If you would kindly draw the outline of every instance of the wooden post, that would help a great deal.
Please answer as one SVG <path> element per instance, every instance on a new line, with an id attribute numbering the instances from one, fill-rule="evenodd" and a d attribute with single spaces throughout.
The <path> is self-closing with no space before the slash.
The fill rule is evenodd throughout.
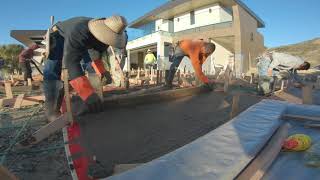
<path id="1" fill-rule="evenodd" d="M 136 78 L 139 79 L 140 79 L 140 75 L 141 71 L 140 66 L 137 71 L 137 74 Z"/>
<path id="2" fill-rule="evenodd" d="M 285 80 L 284 82 L 284 80 L 281 80 L 281 91 L 285 90 L 284 89 Z"/>
<path id="3" fill-rule="evenodd" d="M 239 112 L 239 102 L 240 96 L 241 95 L 237 94 L 233 96 L 232 103 L 232 108 L 231 113 L 230 115 L 231 119 L 235 117 Z"/>
<path id="4" fill-rule="evenodd" d="M 302 89 L 302 96 L 303 104 L 313 104 L 312 95 L 312 86 L 310 85 L 305 85 L 307 86 L 303 86 Z"/>
<path id="5" fill-rule="evenodd" d="M 177 73 L 177 80 L 179 84 L 180 81 L 180 70 L 178 70 Z"/>
<path id="6" fill-rule="evenodd" d="M 95 91 L 97 94 L 101 99 L 102 101 L 103 99 L 103 88 L 101 83 L 101 79 L 100 76 L 99 76 L 95 73 L 89 73 L 88 76 L 88 78 L 92 86 L 95 90 Z"/>
<path id="7" fill-rule="evenodd" d="M 14 80 L 13 75 L 10 75 L 11 83 L 14 84 Z"/>
<path id="8" fill-rule="evenodd" d="M 228 91 L 229 84 L 230 80 L 230 72 L 231 70 L 228 65 L 227 67 L 224 74 L 224 93 L 227 93 Z"/>
<path id="9" fill-rule="evenodd" d="M 155 69 L 151 68 L 151 78 L 150 76 L 151 81 L 154 81 L 154 70 Z"/>
<path id="10" fill-rule="evenodd" d="M 157 70 L 156 75 L 156 84 L 158 85 L 160 83 L 159 76 L 160 74 L 160 70 Z"/>
<path id="11" fill-rule="evenodd" d="M 31 78 L 29 78 L 27 79 L 28 85 L 28 86 L 32 86 L 32 83 Z"/>
<path id="12" fill-rule="evenodd" d="M 11 87 L 11 83 L 9 82 L 5 82 L 5 86 L 6 98 L 10 99 L 13 98 L 12 88 Z"/>
<path id="13" fill-rule="evenodd" d="M 254 73 L 251 73 L 250 82 L 250 84 L 253 84 L 254 78 Z"/>
<path id="14" fill-rule="evenodd" d="M 22 94 L 18 95 L 18 97 L 16 99 L 14 106 L 14 108 L 20 108 L 24 97 L 24 94 Z"/>
<path id="15" fill-rule="evenodd" d="M 69 91 L 69 80 L 68 71 L 67 69 L 63 69 L 63 74 L 64 86 L 66 107 L 67 111 L 67 115 L 66 117 L 68 122 L 73 122 L 73 118 L 72 114 L 71 103 Z"/>
<path id="16" fill-rule="evenodd" d="M 162 69 L 161 71 L 160 69 L 159 82 L 160 83 L 162 83 L 163 73 Z"/>
<path id="17" fill-rule="evenodd" d="M 320 89 L 320 75 L 318 75 L 317 78 L 316 85 L 316 89 Z"/>

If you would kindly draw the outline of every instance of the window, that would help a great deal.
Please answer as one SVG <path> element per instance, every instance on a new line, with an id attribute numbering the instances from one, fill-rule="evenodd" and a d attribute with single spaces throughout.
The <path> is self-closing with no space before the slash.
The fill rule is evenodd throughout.
<path id="1" fill-rule="evenodd" d="M 253 41 L 254 41 L 254 35 L 252 31 L 250 35 L 250 40 Z"/>
<path id="2" fill-rule="evenodd" d="M 195 15 L 194 11 L 191 11 L 190 14 L 190 25 L 196 24 L 195 23 Z"/>
<path id="3" fill-rule="evenodd" d="M 210 13 L 212 13 L 212 9 L 210 7 L 209 12 Z"/>
<path id="4" fill-rule="evenodd" d="M 179 20 L 181 19 L 177 18 L 177 22 L 181 21 Z"/>

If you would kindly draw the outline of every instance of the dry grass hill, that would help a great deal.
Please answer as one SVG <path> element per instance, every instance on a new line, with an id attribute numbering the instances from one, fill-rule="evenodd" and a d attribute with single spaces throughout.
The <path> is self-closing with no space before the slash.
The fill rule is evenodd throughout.
<path id="1" fill-rule="evenodd" d="M 278 52 L 282 52 L 294 55 L 299 56 L 303 58 L 307 61 L 311 63 L 311 67 L 313 67 L 319 65 L 320 65 L 320 38 L 318 38 L 311 40 L 302 42 L 300 43 L 284 46 L 276 47 L 277 48 L 272 48 L 269 50 L 274 50 Z"/>

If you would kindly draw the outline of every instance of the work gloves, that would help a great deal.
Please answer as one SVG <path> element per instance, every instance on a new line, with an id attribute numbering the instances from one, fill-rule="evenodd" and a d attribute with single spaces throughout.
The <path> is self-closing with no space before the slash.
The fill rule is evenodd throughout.
<path id="1" fill-rule="evenodd" d="M 107 85 L 112 83 L 112 77 L 109 71 L 107 71 L 101 75 L 101 79 L 102 85 Z"/>
<path id="2" fill-rule="evenodd" d="M 70 81 L 70 83 L 73 88 L 78 94 L 83 101 L 84 101 L 88 108 L 90 113 L 96 113 L 102 111 L 102 102 L 100 98 L 95 92 L 88 79 L 86 76 L 81 76 L 79 77 L 74 79 Z"/>
<path id="3" fill-rule="evenodd" d="M 201 87 L 206 89 L 210 91 L 213 91 L 215 88 L 215 83 L 209 82 L 204 84 L 201 86 Z"/>

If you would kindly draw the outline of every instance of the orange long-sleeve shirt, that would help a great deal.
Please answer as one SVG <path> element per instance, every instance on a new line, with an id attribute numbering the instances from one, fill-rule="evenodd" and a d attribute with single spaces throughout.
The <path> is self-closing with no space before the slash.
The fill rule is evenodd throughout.
<path id="1" fill-rule="evenodd" d="M 208 83 L 209 81 L 209 80 L 204 74 L 202 71 L 202 66 L 205 61 L 206 61 L 207 57 L 207 56 L 203 55 L 206 54 L 200 51 L 202 51 L 202 47 L 205 45 L 203 41 L 199 40 L 184 40 L 179 43 L 179 45 L 180 47 L 185 54 L 188 55 L 191 61 L 193 67 L 195 71 L 196 76 L 204 83 Z"/>

